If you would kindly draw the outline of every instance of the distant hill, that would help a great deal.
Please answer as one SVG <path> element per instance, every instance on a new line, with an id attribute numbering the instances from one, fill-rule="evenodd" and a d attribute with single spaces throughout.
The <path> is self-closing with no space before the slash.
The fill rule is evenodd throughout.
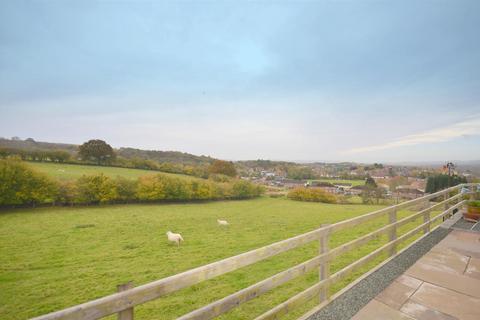
<path id="1" fill-rule="evenodd" d="M 25 150 L 63 150 L 67 151 L 72 154 L 76 153 L 78 146 L 74 144 L 56 143 L 44 142 L 40 142 L 36 141 L 31 138 L 24 140 L 12 140 L 8 139 L 0 138 L 0 147 L 7 148 L 11 148 Z"/>
<path id="2" fill-rule="evenodd" d="M 157 161 L 160 162 L 178 163 L 194 165 L 205 164 L 209 164 L 215 160 L 214 158 L 207 156 L 197 156 L 192 154 L 175 151 L 167 151 L 145 150 L 138 149 L 132 148 L 121 148 L 116 150 L 117 155 L 130 159 L 135 158 L 139 158 Z"/>
<path id="3" fill-rule="evenodd" d="M 273 169 L 277 167 L 284 166 L 295 165 L 295 163 L 293 162 L 282 161 L 264 160 L 258 159 L 260 160 L 248 160 L 236 161 L 236 164 L 240 166 L 244 166 L 250 168 L 261 168 L 265 170 L 268 170 Z"/>
<path id="4" fill-rule="evenodd" d="M 175 151 L 167 151 L 145 150 L 129 148 L 114 149 L 118 156 L 129 159 L 137 158 L 157 161 L 161 163 L 174 163 L 188 165 L 196 165 L 209 164 L 215 160 L 214 158 L 207 156 L 201 156 Z M 0 138 L 0 148 L 10 148 L 33 151 L 34 150 L 63 150 L 68 152 L 74 156 L 76 153 L 79 146 L 75 144 L 57 143 L 44 142 L 36 141 L 31 138 L 25 140 L 15 139 L 8 139 Z"/>
<path id="5" fill-rule="evenodd" d="M 454 163 L 456 170 L 463 172 L 468 172 L 472 173 L 476 175 L 480 175 L 480 160 L 449 160 Z M 415 162 L 402 162 L 392 163 L 392 165 L 403 166 L 412 166 L 424 168 L 440 168 L 445 165 L 446 161 L 426 161 L 422 162 L 419 161 Z"/>

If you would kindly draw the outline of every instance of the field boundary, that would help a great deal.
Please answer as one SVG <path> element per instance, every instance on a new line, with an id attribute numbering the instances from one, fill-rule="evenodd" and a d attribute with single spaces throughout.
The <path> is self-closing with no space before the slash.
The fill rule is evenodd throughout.
<path id="1" fill-rule="evenodd" d="M 69 319 L 97 319 L 116 313 L 124 320 L 133 320 L 133 307 L 157 299 L 168 294 L 258 262 L 311 242 L 318 241 L 319 247 L 319 255 L 230 295 L 191 312 L 179 318 L 183 320 L 200 319 L 211 319 L 225 313 L 243 303 L 251 300 L 260 295 L 309 271 L 319 270 L 319 282 L 256 318 L 256 320 L 277 319 L 298 306 L 313 299 L 318 299 L 319 304 L 328 300 L 328 287 L 384 253 L 388 253 L 390 257 L 396 255 L 398 244 L 421 232 L 429 235 L 431 224 L 438 220 L 449 216 L 465 204 L 459 191 L 466 183 L 428 195 L 333 224 L 235 256 L 218 261 L 111 295 L 39 317 L 33 319 L 38 320 Z M 388 224 L 374 231 L 335 248 L 329 249 L 329 240 L 332 233 L 356 226 L 379 217 L 389 217 Z M 334 274 L 329 275 L 330 263 L 335 257 L 359 247 L 384 234 L 388 235 L 388 243 L 350 264 Z M 419 204 L 426 205 L 427 208 L 397 221 L 397 211 Z M 419 218 L 423 218 L 423 223 L 398 237 L 397 228 Z M 443 207 L 443 211 L 432 219 L 431 212 L 437 207 Z M 442 201 L 431 205 L 430 200 L 443 197 Z M 458 202 L 451 206 L 452 202 Z"/>

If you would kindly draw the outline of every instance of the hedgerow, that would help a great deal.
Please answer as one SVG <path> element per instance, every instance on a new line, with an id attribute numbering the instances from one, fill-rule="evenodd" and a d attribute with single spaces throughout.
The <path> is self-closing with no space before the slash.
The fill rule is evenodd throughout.
<path id="1" fill-rule="evenodd" d="M 319 188 L 304 188 L 301 187 L 290 190 L 287 195 L 289 199 L 301 201 L 319 202 L 328 203 L 336 203 L 337 199 L 334 195 L 327 192 Z"/>
<path id="2" fill-rule="evenodd" d="M 50 204 L 55 205 L 99 204 L 137 202 L 170 201 L 219 200 L 224 199 L 245 199 L 259 196 L 264 192 L 262 187 L 243 180 L 231 179 L 226 182 L 217 182 L 212 180 L 200 179 L 185 180 L 160 174 L 154 174 L 140 177 L 136 180 L 130 180 L 120 177 L 112 178 L 102 174 L 85 175 L 76 180 L 58 181 L 36 171 L 21 161 L 16 159 L 0 160 L 0 206 L 12 206 Z"/>

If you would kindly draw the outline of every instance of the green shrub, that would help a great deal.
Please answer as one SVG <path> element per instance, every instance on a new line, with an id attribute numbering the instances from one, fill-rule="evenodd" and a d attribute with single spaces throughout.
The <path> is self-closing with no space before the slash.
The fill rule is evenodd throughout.
<path id="1" fill-rule="evenodd" d="M 7 159 L 5 160 L 0 160 L 0 205 L 18 205 L 25 204 L 34 205 L 54 202 L 58 189 L 57 184 L 47 176 L 37 172 L 20 161 L 15 159 Z"/>
<path id="2" fill-rule="evenodd" d="M 136 196 L 138 181 L 129 179 L 119 176 L 118 175 L 114 181 L 116 187 L 117 193 L 117 200 L 123 202 L 127 202 L 131 201 L 136 200 Z"/>
<path id="3" fill-rule="evenodd" d="M 159 174 L 154 175 L 150 175 L 139 178 L 137 190 L 137 196 L 139 200 L 149 201 L 162 200 L 186 200 L 190 199 L 191 190 L 186 182 L 177 178 L 172 178 Z"/>
<path id="4" fill-rule="evenodd" d="M 480 207 L 480 200 L 475 200 L 477 201 L 470 201 L 468 202 L 468 206 L 473 207 Z"/>
<path id="5" fill-rule="evenodd" d="M 328 203 L 336 203 L 337 201 L 335 195 L 329 193 L 319 188 L 304 188 L 301 187 L 290 190 L 287 196 L 289 199 L 301 201 L 319 202 Z"/>
<path id="6" fill-rule="evenodd" d="M 77 186 L 76 181 L 59 181 L 58 184 L 58 192 L 56 198 L 56 202 L 60 204 L 72 204 L 79 203 L 78 190 Z"/>
<path id="7" fill-rule="evenodd" d="M 190 189 L 191 199 L 194 200 L 222 199 L 221 193 L 219 193 L 215 184 L 208 181 L 192 181 L 190 184 Z"/>
<path id="8" fill-rule="evenodd" d="M 213 181 L 218 182 L 228 182 L 232 181 L 232 178 L 226 175 L 222 174 L 210 174 L 208 178 Z"/>
<path id="9" fill-rule="evenodd" d="M 238 180 L 233 184 L 232 189 L 232 197 L 236 199 L 242 199 L 255 197 L 260 195 L 263 191 L 261 186 L 256 185 L 244 180 Z"/>
<path id="10" fill-rule="evenodd" d="M 159 174 L 140 177 L 137 189 L 137 196 L 139 200 L 146 201 L 169 200 L 177 200 L 181 201 L 192 200 L 198 200 L 235 199 L 241 199 L 259 196 L 263 191 L 260 187 L 246 181 L 241 180 L 237 180 L 233 183 L 215 183 L 210 181 L 194 180 L 190 182 L 181 179 L 173 178 Z"/>
<path id="11" fill-rule="evenodd" d="M 101 204 L 113 202 L 117 199 L 118 195 L 116 185 L 112 179 L 100 173 L 96 175 L 85 175 L 78 179 L 76 183 L 77 188 L 78 192 L 78 197 L 77 199 L 78 203 L 93 204 Z"/>

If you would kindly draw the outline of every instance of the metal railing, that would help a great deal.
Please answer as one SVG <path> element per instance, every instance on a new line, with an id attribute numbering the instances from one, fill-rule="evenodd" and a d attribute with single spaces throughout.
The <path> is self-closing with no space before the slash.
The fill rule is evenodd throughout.
<path id="1" fill-rule="evenodd" d="M 120 320 L 132 320 L 134 316 L 133 309 L 136 306 L 199 283 L 255 263 L 314 241 L 319 241 L 319 255 L 306 261 L 180 317 L 179 320 L 202 320 L 215 318 L 242 304 L 295 278 L 317 269 L 319 273 L 319 282 L 292 297 L 256 318 L 254 320 L 276 319 L 286 314 L 296 307 L 312 299 L 318 299 L 320 303 L 327 299 L 329 286 L 344 278 L 350 273 L 386 252 L 391 256 L 395 255 L 398 244 L 420 232 L 429 233 L 433 223 L 452 214 L 455 209 L 459 209 L 465 203 L 458 189 L 471 185 L 463 184 L 428 195 L 333 224 L 281 241 L 250 251 L 133 288 L 127 285 L 119 288 L 119 292 L 108 296 L 35 318 L 33 320 L 76 319 L 97 319 L 117 313 Z M 389 216 L 388 224 L 374 231 L 332 249 L 328 247 L 330 237 L 335 232 L 356 226 L 380 217 Z M 336 257 L 363 245 L 383 234 L 388 235 L 388 242 L 377 249 L 333 274 L 329 274 L 330 262 Z M 423 203 L 429 204 L 427 208 L 399 220 L 397 214 L 399 210 Z M 399 237 L 397 228 L 423 217 L 422 223 Z M 432 218 L 430 212 L 443 207 L 443 212 Z M 430 200 L 444 196 L 443 201 L 430 205 Z M 453 201 L 458 202 L 449 207 Z"/>

